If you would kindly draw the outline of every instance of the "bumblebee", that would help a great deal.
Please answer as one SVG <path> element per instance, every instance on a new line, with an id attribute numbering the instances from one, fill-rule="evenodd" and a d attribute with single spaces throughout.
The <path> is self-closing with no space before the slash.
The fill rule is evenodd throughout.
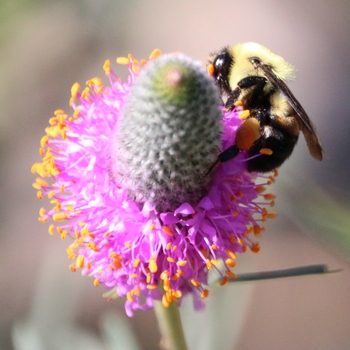
<path id="1" fill-rule="evenodd" d="M 303 133 L 311 156 L 318 160 L 322 160 L 323 150 L 315 128 L 301 105 L 287 86 L 285 82 L 294 78 L 294 68 L 282 58 L 261 45 L 249 42 L 225 48 L 210 57 L 208 68 L 209 72 L 215 79 L 219 88 L 222 98 L 226 99 L 224 105 L 226 110 L 230 111 L 237 105 L 242 105 L 246 115 L 246 119 L 237 131 L 235 143 L 219 155 L 217 161 L 210 170 L 219 162 L 224 162 L 236 157 L 241 150 L 247 150 L 250 158 L 247 165 L 249 171 L 268 172 L 282 165 L 291 154 L 298 139 L 300 131 Z"/>

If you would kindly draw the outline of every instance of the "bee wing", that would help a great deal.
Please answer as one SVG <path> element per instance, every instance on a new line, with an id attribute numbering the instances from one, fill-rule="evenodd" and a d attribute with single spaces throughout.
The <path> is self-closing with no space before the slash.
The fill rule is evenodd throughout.
<path id="1" fill-rule="evenodd" d="M 300 129 L 304 135 L 311 156 L 318 160 L 322 160 L 323 154 L 323 150 L 319 139 L 313 124 L 306 113 L 304 109 L 295 97 L 283 80 L 279 79 L 272 71 L 272 70 L 269 66 L 265 65 L 261 62 L 254 61 L 254 66 L 261 69 L 265 74 L 268 79 L 281 94 L 283 94 L 294 110 L 295 112 L 295 117 L 298 123 Z"/>

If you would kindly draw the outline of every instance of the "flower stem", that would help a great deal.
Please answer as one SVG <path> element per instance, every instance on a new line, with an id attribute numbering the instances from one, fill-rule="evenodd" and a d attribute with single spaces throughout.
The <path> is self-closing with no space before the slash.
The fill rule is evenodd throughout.
<path id="1" fill-rule="evenodd" d="M 164 307 L 162 303 L 156 300 L 155 305 L 155 310 L 159 325 L 162 337 L 161 341 L 161 345 L 162 349 L 167 350 L 187 350 L 187 347 L 182 325 L 182 324 L 178 307 L 175 303 L 171 303 L 169 307 Z"/>

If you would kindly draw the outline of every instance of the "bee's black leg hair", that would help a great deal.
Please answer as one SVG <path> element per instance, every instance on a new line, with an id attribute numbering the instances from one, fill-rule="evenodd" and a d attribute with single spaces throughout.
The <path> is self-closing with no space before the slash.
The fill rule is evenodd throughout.
<path id="1" fill-rule="evenodd" d="M 259 76 L 248 76 L 239 81 L 236 88 L 230 92 L 227 100 L 225 104 L 225 108 L 228 110 L 232 110 L 234 108 L 234 104 L 237 100 L 241 93 L 241 90 L 255 86 L 257 86 L 256 89 L 256 93 L 261 91 L 266 83 L 267 83 L 267 79 L 263 77 Z"/>
<path id="2" fill-rule="evenodd" d="M 219 154 L 218 159 L 219 162 L 223 163 L 228 161 L 236 157 L 240 151 L 236 145 L 232 145 Z"/>
<path id="3" fill-rule="evenodd" d="M 233 145 L 231 146 L 219 154 L 218 158 L 211 166 L 208 171 L 205 175 L 208 175 L 219 162 L 222 163 L 226 162 L 236 157 L 238 154 L 240 150 L 235 146 L 237 145 Z"/>

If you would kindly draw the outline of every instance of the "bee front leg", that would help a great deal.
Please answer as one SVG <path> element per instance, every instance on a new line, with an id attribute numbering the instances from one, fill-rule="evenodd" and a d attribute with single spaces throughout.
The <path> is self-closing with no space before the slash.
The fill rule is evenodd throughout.
<path id="1" fill-rule="evenodd" d="M 229 111 L 233 110 L 235 106 L 235 103 L 238 99 L 243 89 L 254 87 L 254 94 L 260 94 L 268 80 L 264 77 L 258 76 L 249 76 L 242 79 L 237 83 L 237 87 L 230 92 L 228 96 L 227 100 L 225 104 L 225 108 L 228 112 Z"/>

